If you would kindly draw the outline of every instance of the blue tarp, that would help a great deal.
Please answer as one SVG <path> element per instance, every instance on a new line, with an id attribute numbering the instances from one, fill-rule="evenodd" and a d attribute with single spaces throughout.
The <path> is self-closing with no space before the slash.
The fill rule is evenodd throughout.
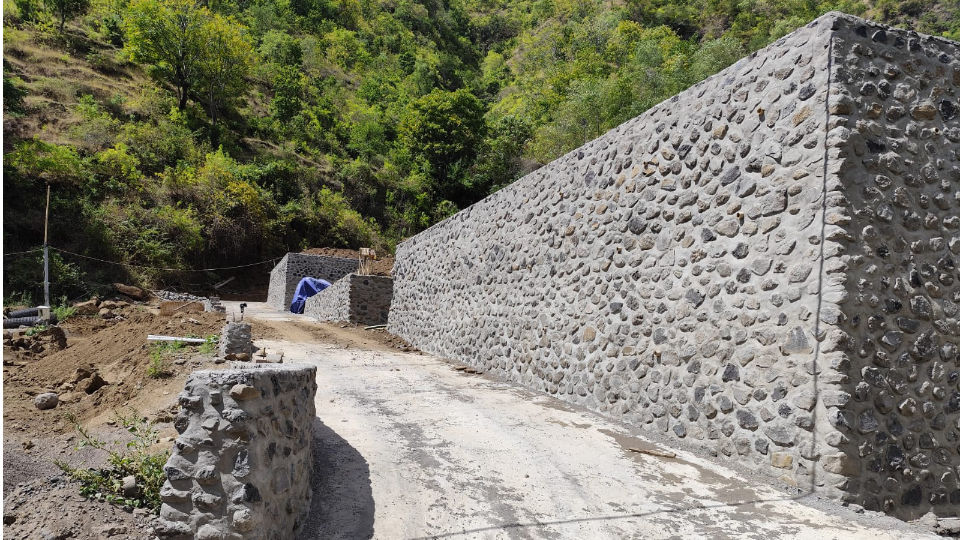
<path id="1" fill-rule="evenodd" d="M 332 284 L 325 280 L 308 277 L 303 277 L 295 289 L 293 300 L 290 307 L 290 312 L 303 314 L 306 299 L 329 287 Z"/>

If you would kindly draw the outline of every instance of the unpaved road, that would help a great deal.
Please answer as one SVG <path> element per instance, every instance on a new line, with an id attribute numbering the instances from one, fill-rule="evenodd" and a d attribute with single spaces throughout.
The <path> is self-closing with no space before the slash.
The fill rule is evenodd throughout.
<path id="1" fill-rule="evenodd" d="M 319 447 L 312 516 L 305 538 L 751 538 L 870 539 L 922 537 L 921 529 L 881 515 L 861 514 L 809 496 L 799 498 L 766 486 L 726 468 L 681 451 L 674 459 L 630 452 L 628 447 L 658 447 L 627 427 L 517 386 L 457 371 L 451 363 L 426 355 L 399 352 L 365 339 L 363 331 L 322 325 L 335 339 L 317 338 L 319 325 L 301 316 L 277 313 L 262 304 L 250 304 L 246 315 L 270 329 L 275 339 L 257 341 L 258 346 L 285 353 L 285 361 L 306 362 L 318 366 L 317 419 L 315 425 Z"/>

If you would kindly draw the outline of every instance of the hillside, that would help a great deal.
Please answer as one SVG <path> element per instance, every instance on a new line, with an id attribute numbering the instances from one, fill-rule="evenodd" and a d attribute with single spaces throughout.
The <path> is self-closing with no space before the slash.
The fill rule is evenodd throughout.
<path id="1" fill-rule="evenodd" d="M 954 0 L 729 2 L 711 0 L 594 2 L 477 0 L 446 2 L 315 0 L 195 2 L 180 0 L 6 0 L 4 12 L 4 253 L 32 250 L 42 244 L 45 188 L 52 185 L 50 239 L 53 251 L 53 297 L 79 298 L 117 280 L 195 289 L 233 274 L 228 271 L 190 273 L 186 270 L 249 264 L 313 246 L 352 248 L 371 246 L 388 253 L 401 238 L 412 235 L 833 8 L 932 34 L 960 38 L 960 8 Z M 30 302 L 40 294 L 39 252 L 4 257 L 4 300 Z M 127 264 L 122 267 L 77 256 Z"/>

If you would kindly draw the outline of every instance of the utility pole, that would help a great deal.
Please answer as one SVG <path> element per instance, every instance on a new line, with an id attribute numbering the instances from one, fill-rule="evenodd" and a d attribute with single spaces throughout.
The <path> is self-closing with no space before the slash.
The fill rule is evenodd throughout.
<path id="1" fill-rule="evenodd" d="M 48 234 L 48 228 L 50 201 L 50 185 L 48 181 L 47 186 L 46 205 L 44 231 L 43 260 L 44 266 L 44 305 L 50 307 L 49 282 L 49 257 Z"/>

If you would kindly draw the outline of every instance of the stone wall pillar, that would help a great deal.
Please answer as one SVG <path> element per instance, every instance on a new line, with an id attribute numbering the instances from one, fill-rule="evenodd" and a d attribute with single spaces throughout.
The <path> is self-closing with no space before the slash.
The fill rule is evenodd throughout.
<path id="1" fill-rule="evenodd" d="M 179 433 L 173 452 L 164 468 L 167 480 L 162 489 L 161 526 L 158 532 L 164 538 L 231 539 L 286 539 L 294 537 L 304 521 L 311 497 L 312 454 L 311 450 L 313 423 L 315 415 L 316 367 L 302 365 L 256 365 L 233 363 L 232 369 L 220 371 L 199 371 L 190 375 L 179 398 L 181 409 L 174 424 Z"/>

